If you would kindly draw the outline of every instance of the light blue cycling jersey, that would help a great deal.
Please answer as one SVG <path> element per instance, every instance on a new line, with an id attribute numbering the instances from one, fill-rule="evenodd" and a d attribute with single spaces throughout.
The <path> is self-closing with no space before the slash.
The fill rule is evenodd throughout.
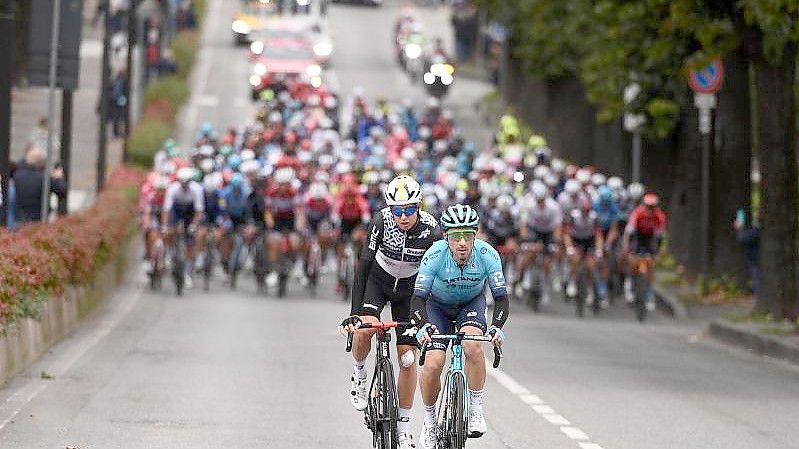
<path id="1" fill-rule="evenodd" d="M 455 306 L 469 303 L 479 295 L 483 294 L 484 287 L 487 282 L 495 299 L 507 296 L 506 285 L 501 262 L 498 252 L 488 243 L 479 239 L 475 239 L 471 256 L 467 264 L 462 267 L 456 263 L 445 239 L 434 243 L 424 254 L 415 284 L 415 296 L 422 298 L 432 297 L 431 299 L 445 305 Z"/>

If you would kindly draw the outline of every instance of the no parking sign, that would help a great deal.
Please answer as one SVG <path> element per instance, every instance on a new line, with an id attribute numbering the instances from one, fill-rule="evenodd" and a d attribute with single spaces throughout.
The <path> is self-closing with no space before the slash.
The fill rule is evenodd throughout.
<path id="1" fill-rule="evenodd" d="M 700 70 L 692 70 L 689 75 L 689 85 L 696 93 L 711 94 L 716 93 L 722 86 L 724 78 L 724 68 L 721 60 L 716 59 L 707 66 Z"/>

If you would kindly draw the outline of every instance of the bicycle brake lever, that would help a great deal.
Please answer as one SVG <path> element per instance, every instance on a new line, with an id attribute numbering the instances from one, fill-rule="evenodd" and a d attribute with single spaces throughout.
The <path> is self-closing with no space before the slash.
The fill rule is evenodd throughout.
<path id="1" fill-rule="evenodd" d="M 353 339 L 353 333 L 348 333 L 347 339 L 346 352 L 350 353 L 352 349 Z"/>
<path id="2" fill-rule="evenodd" d="M 419 361 L 419 366 L 424 366 L 426 356 L 426 352 L 428 348 L 429 345 L 424 345 L 421 350 Z"/>
<path id="3" fill-rule="evenodd" d="M 494 369 L 499 367 L 502 356 L 502 351 L 500 347 L 496 346 L 494 348 L 494 358 L 493 365 Z"/>

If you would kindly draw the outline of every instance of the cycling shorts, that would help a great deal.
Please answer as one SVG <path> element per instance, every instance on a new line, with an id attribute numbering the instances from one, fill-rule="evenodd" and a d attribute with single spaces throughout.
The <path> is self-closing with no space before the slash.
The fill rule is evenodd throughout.
<path id="1" fill-rule="evenodd" d="M 584 239 L 572 238 L 575 247 L 584 255 L 589 254 L 595 247 L 595 238 Z"/>
<path id="2" fill-rule="evenodd" d="M 542 243 L 544 247 L 544 254 L 551 254 L 551 247 L 554 240 L 554 232 L 539 232 L 533 229 L 528 229 L 528 236 L 524 242 L 527 243 Z"/>
<path id="3" fill-rule="evenodd" d="M 426 303 L 426 307 L 428 318 L 428 322 L 436 326 L 438 333 L 447 334 L 451 334 L 467 326 L 479 328 L 484 334 L 487 330 L 486 309 L 486 300 L 485 296 L 482 292 L 468 303 L 461 305 L 447 305 L 437 301 L 433 298 L 428 299 Z M 445 351 L 449 348 L 450 341 L 440 340 L 433 340 L 431 346 L 428 350 L 432 349 Z"/>
<path id="4" fill-rule="evenodd" d="M 193 220 L 194 218 L 194 213 L 193 208 L 189 210 L 178 210 L 174 207 L 169 214 L 169 226 L 172 227 L 177 226 L 180 222 L 187 229 Z"/>
<path id="5" fill-rule="evenodd" d="M 351 237 L 353 231 L 358 228 L 361 224 L 361 218 L 355 219 L 342 219 L 340 229 L 341 227 L 341 237 Z"/>
<path id="6" fill-rule="evenodd" d="M 391 302 L 391 311 L 393 321 L 410 321 L 410 303 L 414 288 L 416 276 L 399 280 L 395 285 L 395 279 L 376 264 L 371 270 L 367 278 L 363 301 L 359 315 L 364 316 L 372 316 L 379 319 L 381 313 L 387 302 Z M 397 338 L 396 345 L 417 346 L 415 335 L 411 330 L 409 326 L 401 326 L 396 329 Z"/>
<path id="7" fill-rule="evenodd" d="M 315 218 L 317 219 L 308 218 L 306 222 L 308 225 L 309 231 L 315 235 L 321 231 L 326 231 L 330 229 L 329 221 L 327 217 Z"/>
<path id="8" fill-rule="evenodd" d="M 278 232 L 295 232 L 295 216 L 288 216 L 286 217 L 275 217 L 274 226 L 274 230 Z"/>
<path id="9" fill-rule="evenodd" d="M 631 236 L 630 241 L 630 252 L 639 256 L 654 255 L 658 252 L 661 241 L 661 239 L 652 234 L 648 234 L 650 235 L 636 233 Z"/>

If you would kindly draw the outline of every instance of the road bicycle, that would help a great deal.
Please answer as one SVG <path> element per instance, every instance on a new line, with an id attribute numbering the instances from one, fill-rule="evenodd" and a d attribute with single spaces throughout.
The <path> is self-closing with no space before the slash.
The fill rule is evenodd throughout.
<path id="1" fill-rule="evenodd" d="M 210 288 L 210 282 L 213 275 L 213 271 L 215 259 L 215 254 L 216 250 L 215 245 L 215 236 L 213 227 L 209 226 L 206 232 L 204 244 L 204 253 L 202 270 L 203 278 L 203 290 L 208 292 Z"/>
<path id="2" fill-rule="evenodd" d="M 364 414 L 364 422 L 366 426 L 373 434 L 373 447 L 380 449 L 396 449 L 398 445 L 397 423 L 399 419 L 397 391 L 393 367 L 390 357 L 390 346 L 391 336 L 388 332 L 389 329 L 395 329 L 399 326 L 410 326 L 411 323 L 390 321 L 389 322 L 362 323 L 358 329 L 377 329 L 378 348 L 376 352 L 376 362 L 368 394 L 368 404 Z M 347 342 L 346 351 L 351 352 L 354 333 L 349 333 Z"/>
<path id="3" fill-rule="evenodd" d="M 187 238 L 183 224 L 179 224 L 175 227 L 175 231 L 171 240 L 169 253 L 170 255 L 171 273 L 175 286 L 177 295 L 182 296 L 185 287 L 186 275 L 186 242 Z"/>
<path id="4" fill-rule="evenodd" d="M 321 246 L 318 237 L 314 235 L 311 238 L 311 242 L 306 260 L 305 271 L 308 281 L 308 287 L 312 296 L 316 296 L 316 294 L 319 278 L 323 262 L 323 256 Z"/>
<path id="5" fill-rule="evenodd" d="M 646 303 L 647 301 L 647 293 L 650 289 L 648 275 L 653 258 L 651 254 L 635 256 L 635 269 L 632 278 L 633 290 L 635 299 L 633 303 L 636 315 L 636 319 L 640 322 L 645 321 L 647 313 Z"/>
<path id="6" fill-rule="evenodd" d="M 344 244 L 344 248 L 341 265 L 340 279 L 343 287 L 341 290 L 342 300 L 346 300 L 350 299 L 355 277 L 355 273 L 356 255 L 354 245 L 351 239 L 347 238 Z"/>
<path id="7" fill-rule="evenodd" d="M 164 241 L 162 236 L 159 234 L 153 246 L 153 251 L 149 261 L 150 265 L 150 270 L 148 274 L 150 279 L 150 288 L 154 291 L 160 290 L 162 286 L 162 277 L 165 270 L 166 262 L 166 251 Z"/>
<path id="8" fill-rule="evenodd" d="M 453 334 L 436 334 L 430 335 L 432 340 L 452 341 L 452 354 L 449 369 L 446 375 L 445 382 L 438 399 L 436 440 L 437 438 L 437 448 L 446 449 L 463 449 L 468 438 L 469 396 L 468 381 L 464 367 L 464 356 L 462 342 L 466 340 L 485 342 L 490 342 L 493 337 L 480 335 L 471 335 L 460 331 Z M 493 368 L 498 368 L 502 357 L 502 349 L 495 345 L 494 350 Z M 424 365 L 427 351 L 430 345 L 426 345 L 422 350 L 419 361 L 420 366 Z"/>
<path id="9" fill-rule="evenodd" d="M 257 292 L 260 294 L 265 294 L 267 290 L 266 278 L 268 273 L 269 266 L 268 257 L 266 250 L 266 243 L 265 230 L 259 230 L 252 242 L 250 252 L 253 257 L 253 270 L 256 283 Z"/>

